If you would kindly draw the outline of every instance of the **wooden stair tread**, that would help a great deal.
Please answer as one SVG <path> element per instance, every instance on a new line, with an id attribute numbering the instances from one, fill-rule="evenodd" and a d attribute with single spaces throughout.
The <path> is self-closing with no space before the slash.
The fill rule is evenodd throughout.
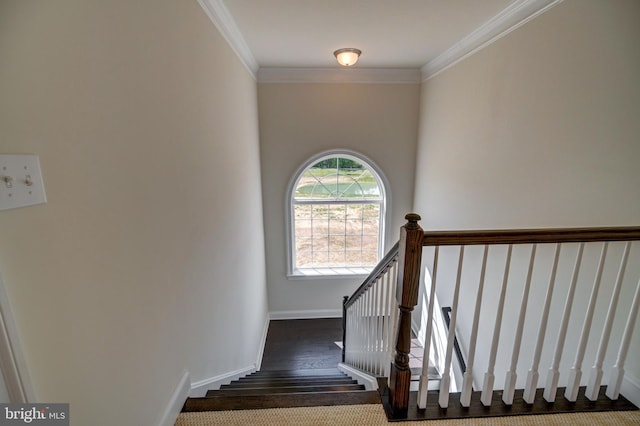
<path id="1" fill-rule="evenodd" d="M 341 380 L 350 379 L 350 377 L 344 374 L 340 375 L 336 375 L 304 376 L 250 376 L 242 377 L 236 381 L 242 382 L 247 381 L 271 381 L 275 382 L 280 381 L 302 381 L 325 380 Z"/>
<path id="2" fill-rule="evenodd" d="M 239 397 L 233 396 L 191 398 L 187 399 L 183 408 L 184 412 L 254 409 L 300 407 L 342 405 L 377 404 L 381 403 L 378 391 L 363 391 L 331 392 L 314 392 L 283 394 L 253 395 Z"/>
<path id="3" fill-rule="evenodd" d="M 233 389 L 229 389 L 209 390 L 206 395 L 207 397 L 226 396 L 240 396 L 257 394 L 280 393 L 320 392 L 345 391 L 365 390 L 364 385 L 354 384 L 348 385 L 304 386 L 296 386 L 272 388 L 263 388 L 257 387 L 253 388 Z"/>
<path id="4" fill-rule="evenodd" d="M 332 368 L 328 369 L 312 369 L 290 370 L 261 370 L 253 373 L 248 377 L 255 376 L 267 376 L 288 377 L 295 376 L 293 377 L 308 376 L 337 375 L 345 375 L 342 371 L 336 368 Z"/>
<path id="5" fill-rule="evenodd" d="M 348 378 L 345 380 L 327 380 L 305 381 L 278 381 L 274 382 L 272 381 L 250 382 L 251 381 L 243 382 L 233 382 L 229 384 L 220 386 L 220 389 L 236 389 L 252 387 L 275 387 L 305 385 L 330 385 L 341 384 L 345 385 L 352 384 L 357 384 L 357 381 Z"/>

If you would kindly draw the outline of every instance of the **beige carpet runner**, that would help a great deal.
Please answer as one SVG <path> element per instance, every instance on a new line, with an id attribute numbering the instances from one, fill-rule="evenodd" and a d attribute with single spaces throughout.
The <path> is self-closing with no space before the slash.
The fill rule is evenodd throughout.
<path id="1" fill-rule="evenodd" d="M 357 426 L 390 425 L 381 405 L 352 405 L 350 406 L 331 406 L 231 411 L 181 413 L 174 426 L 211 426 L 215 425 L 238 426 L 264 425 L 269 426 Z M 610 412 L 557 414 L 528 416 L 514 416 L 483 418 L 403 422 L 394 423 L 400 426 L 539 426 L 623 426 L 640 425 L 640 411 L 608 411 Z"/>

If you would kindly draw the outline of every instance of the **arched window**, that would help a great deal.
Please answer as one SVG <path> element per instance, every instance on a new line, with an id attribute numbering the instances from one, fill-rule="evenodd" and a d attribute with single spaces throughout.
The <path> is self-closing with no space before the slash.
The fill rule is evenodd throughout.
<path id="1" fill-rule="evenodd" d="M 386 191 L 382 175 L 370 160 L 356 153 L 345 151 L 329 151 L 314 157 L 305 163 L 292 179 L 288 192 L 289 216 L 289 276 L 312 276 L 367 275 L 378 262 L 382 255 L 383 245 Z"/>

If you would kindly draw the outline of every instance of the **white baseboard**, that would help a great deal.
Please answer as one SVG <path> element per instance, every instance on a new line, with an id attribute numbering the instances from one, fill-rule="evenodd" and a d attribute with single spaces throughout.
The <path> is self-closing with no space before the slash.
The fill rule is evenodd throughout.
<path id="1" fill-rule="evenodd" d="M 261 364 L 264 353 L 268 331 L 270 319 L 270 315 L 267 314 L 264 325 L 263 330 L 260 347 L 258 349 L 258 353 L 256 361 L 256 370 L 261 370 Z"/>
<path id="2" fill-rule="evenodd" d="M 4 382 L 9 397 L 9 401 L 13 403 L 32 403 L 37 401 L 31 382 L 25 358 L 18 334 L 18 330 L 15 324 L 9 298 L 1 274 L 0 275 L 0 361 L 1 373 L 4 378 Z"/>
<path id="3" fill-rule="evenodd" d="M 376 379 L 372 376 L 362 371 L 351 366 L 347 365 L 343 363 L 338 363 L 338 369 L 347 374 L 357 381 L 359 385 L 360 384 L 365 386 L 365 389 L 369 391 L 378 389 L 378 384 Z"/>
<path id="4" fill-rule="evenodd" d="M 638 407 L 640 407 L 640 381 L 637 379 L 629 375 L 625 375 L 622 382 L 621 389 L 620 393 L 627 399 L 631 402 Z"/>
<path id="5" fill-rule="evenodd" d="M 219 389 L 221 385 L 227 384 L 234 380 L 257 371 L 256 365 L 251 365 L 251 366 L 217 376 L 199 381 L 191 384 L 189 397 L 201 397 L 205 396 L 206 392 L 211 389 Z"/>
<path id="6" fill-rule="evenodd" d="M 189 394 L 190 386 L 190 377 L 189 372 L 185 370 L 171 398 L 164 411 L 156 423 L 159 426 L 173 426 L 175 423 Z"/>
<path id="7" fill-rule="evenodd" d="M 330 308 L 325 310 L 314 310 L 292 311 L 276 311 L 270 312 L 270 319 L 273 320 L 296 319 L 310 319 L 333 318 L 342 318 L 342 310 L 340 309 L 331 310 Z"/>

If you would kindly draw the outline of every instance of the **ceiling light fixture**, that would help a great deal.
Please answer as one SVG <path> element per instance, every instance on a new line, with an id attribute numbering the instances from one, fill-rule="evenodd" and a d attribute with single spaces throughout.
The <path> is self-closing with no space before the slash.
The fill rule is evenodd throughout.
<path id="1" fill-rule="evenodd" d="M 363 53 L 359 49 L 351 48 L 342 48 L 334 52 L 334 55 L 340 65 L 347 67 L 353 66 L 358 60 L 361 53 Z"/>

